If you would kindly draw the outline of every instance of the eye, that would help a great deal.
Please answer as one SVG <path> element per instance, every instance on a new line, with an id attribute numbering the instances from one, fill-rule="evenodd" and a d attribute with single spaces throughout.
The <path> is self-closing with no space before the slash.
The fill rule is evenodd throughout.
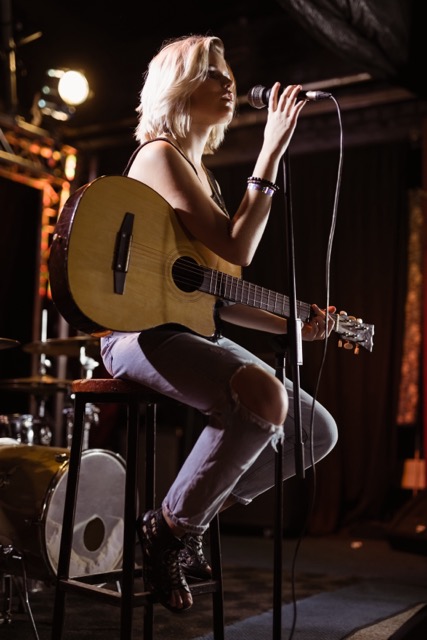
<path id="1" fill-rule="evenodd" d="M 222 74 L 215 68 L 209 68 L 207 73 L 207 77 L 210 79 L 220 79 Z"/>
<path id="2" fill-rule="evenodd" d="M 224 74 L 218 69 L 214 67 L 210 67 L 207 72 L 207 78 L 220 81 L 221 82 L 230 82 L 230 78 L 228 75 Z"/>

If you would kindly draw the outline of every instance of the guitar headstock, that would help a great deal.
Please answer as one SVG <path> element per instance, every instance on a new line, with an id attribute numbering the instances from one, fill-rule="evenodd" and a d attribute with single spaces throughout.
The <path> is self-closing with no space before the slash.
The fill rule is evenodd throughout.
<path id="1" fill-rule="evenodd" d="M 353 316 L 349 316 L 345 311 L 341 311 L 340 313 L 333 316 L 335 321 L 334 330 L 341 336 L 339 340 L 339 346 L 348 349 L 354 349 L 355 354 L 359 354 L 359 347 L 361 346 L 372 352 L 373 347 L 374 325 L 364 323 L 362 319 Z"/>

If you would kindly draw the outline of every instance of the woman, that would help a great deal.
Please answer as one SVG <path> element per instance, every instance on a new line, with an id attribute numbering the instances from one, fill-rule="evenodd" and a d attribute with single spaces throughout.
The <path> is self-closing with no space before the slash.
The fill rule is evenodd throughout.
<path id="1" fill-rule="evenodd" d="M 278 438 L 283 439 L 284 479 L 294 474 L 292 384 L 280 382 L 271 368 L 255 356 L 217 332 L 211 337 L 200 336 L 189 328 L 175 324 L 166 324 L 138 333 L 113 333 L 102 339 L 102 357 L 110 375 L 138 381 L 199 410 L 207 416 L 207 423 L 169 490 L 160 508 L 141 515 L 137 522 L 137 531 L 142 546 L 146 579 L 163 605 L 175 612 L 185 611 L 193 604 L 185 575 L 209 576 L 210 569 L 202 550 L 202 536 L 215 514 L 233 503 L 247 504 L 274 484 L 274 445 Z M 280 161 L 291 139 L 304 103 L 297 98 L 302 86 L 289 86 L 281 92 L 279 82 L 272 87 L 262 146 L 239 208 L 231 218 L 228 214 L 213 176 L 204 166 L 202 158 L 218 148 L 232 119 L 236 103 L 236 88 L 232 73 L 224 57 L 223 43 L 216 37 L 190 36 L 167 42 L 149 64 L 142 90 L 136 136 L 140 144 L 124 173 L 156 190 L 171 205 L 189 238 L 199 241 L 220 258 L 234 265 L 250 265 L 267 223 Z M 286 334 L 286 320 L 264 311 L 237 304 L 217 304 L 216 313 L 219 320 L 276 334 Z M 314 422 L 314 457 L 317 462 L 330 451 L 337 439 L 336 424 L 327 411 L 317 403 Z M 331 318 L 326 329 L 325 313 L 313 304 L 313 319 L 302 327 L 302 338 L 309 341 L 323 338 L 332 328 Z M 302 390 L 301 398 L 305 445 L 308 451 L 310 438 L 307 432 L 313 400 Z"/>

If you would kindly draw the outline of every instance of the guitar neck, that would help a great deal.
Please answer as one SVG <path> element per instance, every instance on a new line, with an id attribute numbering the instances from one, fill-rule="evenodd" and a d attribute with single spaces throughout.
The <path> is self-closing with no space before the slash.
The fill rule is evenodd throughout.
<path id="1" fill-rule="evenodd" d="M 265 310 L 281 317 L 290 317 L 290 301 L 289 297 L 261 286 L 245 281 L 237 277 L 215 270 L 209 268 L 203 267 L 203 280 L 199 288 L 202 292 L 210 294 L 227 301 L 243 304 L 252 307 Z M 296 312 L 299 319 L 306 323 L 310 318 L 312 305 L 298 301 Z"/>
<path id="2" fill-rule="evenodd" d="M 290 308 L 290 299 L 284 295 L 245 281 L 238 277 L 205 267 L 202 267 L 201 279 L 198 283 L 198 290 L 225 300 L 264 310 L 279 316 L 287 318 L 291 317 Z M 359 319 L 342 312 L 340 314 L 332 313 L 328 315 L 333 321 L 333 331 L 339 335 L 343 345 L 347 348 L 352 348 L 352 344 L 356 345 L 355 353 L 358 353 L 358 345 L 362 346 L 372 352 L 373 344 L 372 338 L 374 331 L 374 326 L 363 322 Z M 296 316 L 303 322 L 309 322 L 311 315 L 311 304 L 296 301 Z"/>

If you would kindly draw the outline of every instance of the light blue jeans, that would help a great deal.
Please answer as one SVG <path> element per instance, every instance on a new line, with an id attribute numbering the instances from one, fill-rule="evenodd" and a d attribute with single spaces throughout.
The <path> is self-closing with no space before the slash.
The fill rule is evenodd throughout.
<path id="1" fill-rule="evenodd" d="M 285 379 L 289 400 L 289 411 L 284 425 L 274 425 L 265 421 L 241 405 L 231 391 L 230 380 L 238 369 L 249 364 L 256 364 L 275 375 L 274 370 L 262 360 L 229 339 L 221 337 L 215 341 L 165 325 L 139 333 L 113 333 L 101 339 L 101 353 L 105 367 L 111 376 L 138 381 L 161 393 L 198 410 L 208 416 L 207 423 L 164 499 L 163 506 L 174 523 L 191 533 L 201 534 L 229 496 L 244 505 L 274 485 L 275 455 L 275 443 L 279 437 L 283 443 L 283 479 L 295 475 L 293 395 L 293 384 Z M 311 463 L 310 443 L 313 439 L 313 460 L 318 462 L 334 447 L 337 439 L 337 427 L 333 418 L 319 402 L 315 406 L 312 438 L 308 434 L 313 406 L 313 399 L 301 389 L 300 394 L 305 463 L 308 467 Z"/>

